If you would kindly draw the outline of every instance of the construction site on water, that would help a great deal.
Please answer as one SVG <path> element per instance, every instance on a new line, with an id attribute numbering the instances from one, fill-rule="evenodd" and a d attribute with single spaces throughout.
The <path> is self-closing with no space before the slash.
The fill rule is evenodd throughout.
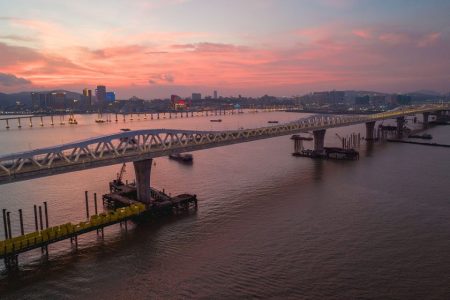
<path id="1" fill-rule="evenodd" d="M 102 196 L 103 212 L 99 213 L 97 198 L 98 194 L 94 193 L 94 214 L 90 215 L 88 191 L 85 192 L 86 220 L 76 224 L 68 223 L 55 226 L 49 226 L 48 207 L 47 202 L 43 202 L 43 208 L 34 204 L 34 231 L 25 234 L 22 209 L 19 210 L 20 235 L 13 237 L 11 212 L 4 209 L 2 211 L 5 240 L 0 240 L 0 259 L 3 259 L 7 271 L 17 270 L 19 265 L 19 254 L 34 250 L 39 248 L 43 256 L 48 259 L 49 254 L 48 245 L 65 240 L 70 240 L 70 244 L 76 251 L 78 247 L 78 236 L 95 231 L 104 238 L 104 228 L 117 224 L 127 229 L 128 222 L 138 223 L 142 220 L 165 216 L 182 214 L 197 210 L 197 195 L 183 194 L 173 197 L 151 186 L 150 191 L 151 199 L 149 203 L 138 201 L 136 183 L 122 182 L 126 166 L 124 162 L 115 180 L 109 183 L 110 192 Z"/>
<path id="2" fill-rule="evenodd" d="M 293 156 L 302 157 L 306 157 L 316 159 L 323 159 L 346 160 L 355 160 L 359 159 L 359 152 L 352 147 L 360 147 L 361 138 L 360 134 L 353 134 L 348 138 L 342 138 L 337 134 L 335 135 L 341 140 L 342 144 L 342 148 L 334 147 L 323 147 L 323 150 L 320 151 L 308 149 L 305 149 L 303 145 L 303 141 L 311 141 L 314 139 L 311 137 L 306 137 L 299 135 L 294 135 L 290 137 L 294 142 L 294 151 L 292 154 Z"/>

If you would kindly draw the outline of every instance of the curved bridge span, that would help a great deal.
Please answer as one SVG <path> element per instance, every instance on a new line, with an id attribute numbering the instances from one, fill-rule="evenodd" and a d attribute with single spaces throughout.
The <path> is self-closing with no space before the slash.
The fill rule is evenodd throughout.
<path id="1" fill-rule="evenodd" d="M 422 106 L 408 107 L 378 114 L 368 115 L 316 115 L 279 125 L 250 129 L 219 131 L 202 131 L 167 129 L 152 129 L 131 131 L 97 137 L 71 143 L 28 151 L 3 155 L 0 156 L 0 184 L 4 184 L 19 181 L 117 164 L 131 161 L 135 162 L 182 152 L 194 151 L 293 134 L 310 131 L 317 132 L 331 128 L 340 127 L 363 123 L 375 125 L 375 121 L 394 118 L 399 118 L 420 113 L 428 113 L 448 110 L 450 105 L 424 105 Z"/>

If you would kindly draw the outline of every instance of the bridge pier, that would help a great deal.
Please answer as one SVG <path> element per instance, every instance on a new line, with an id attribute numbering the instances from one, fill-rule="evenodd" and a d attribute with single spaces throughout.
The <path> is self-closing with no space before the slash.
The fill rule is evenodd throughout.
<path id="1" fill-rule="evenodd" d="M 150 179 L 152 163 L 153 159 L 145 159 L 147 160 L 135 161 L 133 163 L 135 171 L 136 182 L 137 198 L 140 201 L 144 203 L 150 203 L 151 198 L 150 189 Z"/>
<path id="2" fill-rule="evenodd" d="M 429 122 L 429 117 L 430 113 L 429 112 L 425 112 L 424 114 L 423 112 L 423 128 L 428 128 Z"/>
<path id="3" fill-rule="evenodd" d="M 314 141 L 314 150 L 318 152 L 323 152 L 324 150 L 324 141 L 326 130 L 324 129 L 320 130 L 313 131 Z"/>
<path id="4" fill-rule="evenodd" d="M 366 122 L 366 138 L 364 138 L 368 141 L 373 141 L 375 139 L 374 132 L 375 125 L 376 121 L 372 121 L 370 122 Z"/>
<path id="5" fill-rule="evenodd" d="M 405 117 L 403 116 L 396 118 L 397 122 L 397 138 L 402 138 L 404 129 L 405 121 Z"/>

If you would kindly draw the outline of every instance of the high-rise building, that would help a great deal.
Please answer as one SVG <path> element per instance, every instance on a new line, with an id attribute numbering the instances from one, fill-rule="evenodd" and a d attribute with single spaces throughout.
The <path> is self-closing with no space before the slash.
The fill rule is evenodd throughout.
<path id="1" fill-rule="evenodd" d="M 66 108 L 65 106 L 66 104 L 66 93 L 62 92 L 54 92 L 56 93 L 52 93 L 52 94 L 54 101 L 53 109 L 62 110 Z"/>
<path id="2" fill-rule="evenodd" d="M 116 100 L 115 93 L 113 92 L 107 92 L 106 95 L 106 102 L 108 103 L 112 103 Z"/>
<path id="3" fill-rule="evenodd" d="M 218 93 L 215 89 L 214 94 L 214 99 L 218 99 Z"/>
<path id="4" fill-rule="evenodd" d="M 84 109 L 87 109 L 91 107 L 93 103 L 92 102 L 92 90 L 85 88 L 83 90 L 83 94 L 81 104 Z"/>
<path id="5" fill-rule="evenodd" d="M 201 100 L 201 93 L 192 93 L 192 100 Z"/>
<path id="6" fill-rule="evenodd" d="M 32 92 L 31 95 L 32 105 L 33 109 L 38 110 L 36 109 L 41 109 L 42 107 L 40 105 L 40 94 L 35 92 Z"/>
<path id="7" fill-rule="evenodd" d="M 98 87 L 97 85 L 96 91 L 95 89 L 97 101 L 97 105 L 101 106 L 105 104 L 106 102 L 106 87 L 101 85 L 99 85 Z"/>

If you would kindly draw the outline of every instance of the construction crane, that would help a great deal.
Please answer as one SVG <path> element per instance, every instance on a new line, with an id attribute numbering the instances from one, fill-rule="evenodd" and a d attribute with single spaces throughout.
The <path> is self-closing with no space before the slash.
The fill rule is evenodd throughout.
<path id="1" fill-rule="evenodd" d="M 336 135 L 339 139 L 341 141 L 342 147 L 343 148 L 345 149 L 346 147 L 346 141 L 343 139 L 345 138 L 343 138 L 337 133 L 335 133 Z"/>
<path id="2" fill-rule="evenodd" d="M 124 174 L 126 171 L 126 163 L 123 163 L 122 167 L 121 168 L 119 173 L 117 173 L 117 177 L 116 181 L 119 185 L 120 184 L 122 183 L 122 179 Z"/>

